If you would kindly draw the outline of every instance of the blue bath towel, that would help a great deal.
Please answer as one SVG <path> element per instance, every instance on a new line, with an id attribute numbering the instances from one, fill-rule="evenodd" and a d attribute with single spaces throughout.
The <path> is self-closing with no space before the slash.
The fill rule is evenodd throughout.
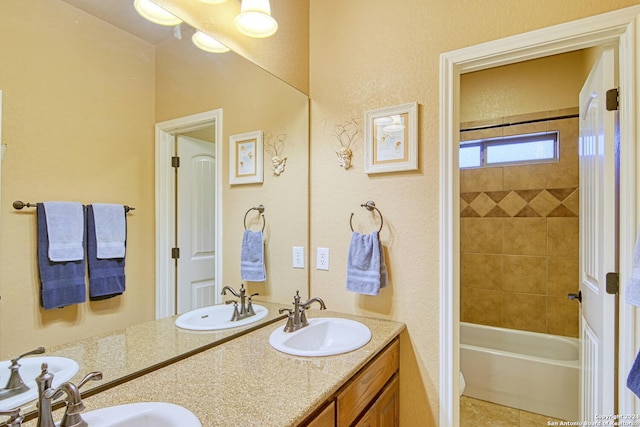
<path id="1" fill-rule="evenodd" d="M 640 354 L 639 352 L 633 364 L 628 375 L 627 382 L 627 387 L 635 393 L 640 398 Z"/>
<path id="2" fill-rule="evenodd" d="M 93 206 L 89 205 L 87 208 L 87 230 L 88 252 L 87 256 L 88 260 L 89 292 L 91 301 L 101 300 L 121 295 L 125 290 L 126 281 L 125 278 L 125 259 L 124 255 L 120 258 L 99 259 L 97 256 L 97 247 L 95 221 Z M 122 214 L 125 218 L 125 210 L 122 206 Z"/>
<path id="3" fill-rule="evenodd" d="M 241 276 L 243 280 L 257 282 L 262 282 L 266 280 L 266 275 L 264 261 L 264 248 L 263 233 L 262 231 L 256 232 L 249 230 L 245 230 L 243 236 L 241 252 Z"/>
<path id="4" fill-rule="evenodd" d="M 72 261 L 63 261 L 59 262 L 50 260 L 49 255 L 49 245 L 45 207 L 43 203 L 37 203 L 37 239 L 38 269 L 41 288 L 40 293 L 40 302 L 42 307 L 47 310 L 85 302 L 86 298 L 85 271 L 85 263 L 84 259 Z M 82 244 L 84 249 L 85 238 L 83 234 Z"/>
<path id="5" fill-rule="evenodd" d="M 346 289 L 350 291 L 368 295 L 378 295 L 381 288 L 387 287 L 387 272 L 382 245 L 380 241 L 378 232 L 374 230 L 373 234 L 365 235 L 357 232 L 353 232 L 348 253 L 347 266 L 347 282 Z"/>

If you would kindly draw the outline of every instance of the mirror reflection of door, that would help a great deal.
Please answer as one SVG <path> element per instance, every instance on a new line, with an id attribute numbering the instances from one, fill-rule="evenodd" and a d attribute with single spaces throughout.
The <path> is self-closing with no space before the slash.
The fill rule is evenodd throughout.
<path id="1" fill-rule="evenodd" d="M 181 163 L 176 169 L 176 244 L 180 251 L 177 259 L 176 290 L 177 310 L 178 314 L 202 307 L 214 305 L 216 297 L 216 259 L 216 227 L 216 200 L 215 187 L 216 170 L 215 147 L 213 140 L 214 134 L 211 127 L 192 132 L 195 136 L 177 135 L 175 139 L 175 149 Z"/>

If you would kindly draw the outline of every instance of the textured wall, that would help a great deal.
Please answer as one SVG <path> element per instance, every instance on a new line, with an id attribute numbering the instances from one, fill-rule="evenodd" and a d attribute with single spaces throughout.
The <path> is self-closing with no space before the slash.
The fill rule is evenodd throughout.
<path id="1" fill-rule="evenodd" d="M 504 0 L 482 1 L 401 0 L 392 2 L 381 0 L 312 0 L 310 8 L 311 183 L 311 249 L 328 246 L 331 250 L 331 271 L 311 271 L 311 294 L 323 297 L 329 308 L 373 316 L 387 317 L 405 322 L 409 329 L 401 348 L 401 424 L 409 426 L 438 425 L 440 302 L 439 283 L 439 104 L 439 56 L 444 52 L 636 4 L 634 0 L 620 0 L 604 2 L 533 0 L 514 2 Z M 351 118 L 362 118 L 365 111 L 415 101 L 419 103 L 419 171 L 367 176 L 363 171 L 363 141 L 359 138 L 354 149 L 354 168 L 347 171 L 338 168 L 334 151 L 339 146 L 331 133 L 333 126 Z M 377 297 L 359 296 L 345 291 L 346 257 L 350 233 L 348 221 L 350 212 L 357 212 L 360 231 L 371 231 L 375 223 L 368 224 L 359 204 L 372 198 L 384 215 L 386 225 L 380 236 L 386 246 L 391 285 Z"/>

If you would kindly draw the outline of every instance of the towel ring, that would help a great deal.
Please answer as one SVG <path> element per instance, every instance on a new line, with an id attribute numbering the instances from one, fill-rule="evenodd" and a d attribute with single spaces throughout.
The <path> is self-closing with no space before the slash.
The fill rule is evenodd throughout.
<path id="1" fill-rule="evenodd" d="M 360 206 L 365 208 L 369 211 L 371 211 L 375 210 L 378 214 L 380 218 L 380 227 L 378 231 L 379 233 L 382 229 L 383 225 L 383 217 L 379 209 L 375 206 L 375 202 L 373 201 L 367 201 L 367 202 L 360 205 Z M 351 213 L 350 220 L 350 227 L 352 232 L 354 232 L 354 229 L 352 224 L 352 220 L 354 213 Z"/>
<path id="2" fill-rule="evenodd" d="M 258 206 L 250 208 L 245 214 L 243 224 L 244 222 L 244 229 L 247 230 L 248 228 L 246 222 L 247 215 L 248 215 L 250 211 L 255 210 L 259 211 L 261 217 L 263 222 L 262 230 L 263 232 L 266 224 L 265 218 L 263 214 L 265 207 L 262 205 L 258 205 Z"/>

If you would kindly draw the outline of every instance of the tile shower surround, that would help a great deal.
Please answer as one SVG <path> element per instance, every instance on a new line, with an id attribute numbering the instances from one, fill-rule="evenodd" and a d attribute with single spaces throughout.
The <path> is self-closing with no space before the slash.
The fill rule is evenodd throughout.
<path id="1" fill-rule="evenodd" d="M 469 169 L 461 170 L 460 190 L 461 282 L 461 321 L 573 337 L 578 337 L 578 303 L 567 299 L 567 293 L 577 292 L 578 282 L 579 207 L 578 142 L 578 118 L 570 118 L 461 133 L 461 140 L 466 140 L 556 130 L 560 132 L 560 161 L 553 163 Z M 575 114 L 577 108 L 501 119 L 483 123 L 463 124 L 462 128 L 488 124 L 509 123 Z"/>

